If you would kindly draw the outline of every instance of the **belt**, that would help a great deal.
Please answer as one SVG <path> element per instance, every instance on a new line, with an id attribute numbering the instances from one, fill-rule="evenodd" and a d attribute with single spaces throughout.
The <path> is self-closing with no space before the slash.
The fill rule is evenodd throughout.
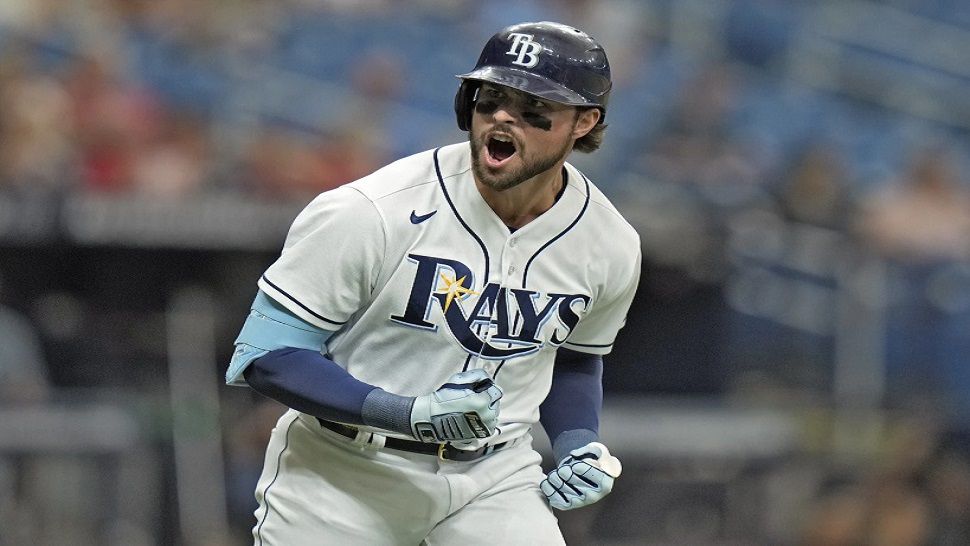
<path id="1" fill-rule="evenodd" d="M 507 446 L 509 442 L 504 442 L 493 445 L 484 446 L 476 450 L 461 450 L 448 443 L 425 443 L 390 437 L 385 437 L 384 447 L 397 450 L 436 456 L 443 460 L 456 461 L 473 461 Z M 321 426 L 350 439 L 355 439 L 360 431 L 357 427 L 316 418 Z"/>

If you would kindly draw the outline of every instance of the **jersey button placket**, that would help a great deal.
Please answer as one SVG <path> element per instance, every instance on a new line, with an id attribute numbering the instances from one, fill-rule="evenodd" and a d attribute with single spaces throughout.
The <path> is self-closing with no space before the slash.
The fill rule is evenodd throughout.
<path id="1" fill-rule="evenodd" d="M 517 238 L 511 236 L 507 241 L 502 254 L 502 260 L 504 265 L 504 280 L 506 284 L 516 272 L 517 268 L 515 265 L 515 253 L 513 250 L 516 245 Z"/>

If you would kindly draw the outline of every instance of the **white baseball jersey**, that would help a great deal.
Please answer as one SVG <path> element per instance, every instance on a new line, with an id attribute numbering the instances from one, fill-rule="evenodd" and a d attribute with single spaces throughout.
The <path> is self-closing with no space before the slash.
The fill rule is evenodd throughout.
<path id="1" fill-rule="evenodd" d="M 538 419 L 538 408 L 550 389 L 555 352 L 559 346 L 588 353 L 608 354 L 625 318 L 638 282 L 640 267 L 640 237 L 598 189 L 582 173 L 566 163 L 566 189 L 552 208 L 525 226 L 512 233 L 486 203 L 474 183 L 469 143 L 461 143 L 410 156 L 391 164 L 362 179 L 319 195 L 294 221 L 279 259 L 263 274 L 258 287 L 294 313 L 319 327 L 337 332 L 326 342 L 330 358 L 358 379 L 397 394 L 415 396 L 435 391 L 453 372 L 484 367 L 502 389 L 499 435 L 490 442 L 508 441 L 525 433 Z"/>

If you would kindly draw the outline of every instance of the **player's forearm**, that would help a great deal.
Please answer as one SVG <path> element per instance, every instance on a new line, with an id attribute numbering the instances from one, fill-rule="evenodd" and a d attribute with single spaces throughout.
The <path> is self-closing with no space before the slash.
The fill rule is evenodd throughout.
<path id="1" fill-rule="evenodd" d="M 561 460 L 572 450 L 598 439 L 599 417 L 602 404 L 602 376 L 603 362 L 600 356 L 563 349 L 559 349 L 556 358 L 552 385 L 548 396 L 540 407 L 540 421 L 551 441 L 556 460 Z"/>
<path id="2" fill-rule="evenodd" d="M 352 424 L 361 424 L 410 434 L 410 410 L 414 399 L 386 392 L 373 385 L 358 380 L 340 366 L 316 351 L 304 349 L 285 348 L 275 350 L 253 361 L 244 372 L 245 379 L 253 389 L 294 409 L 323 419 Z"/>

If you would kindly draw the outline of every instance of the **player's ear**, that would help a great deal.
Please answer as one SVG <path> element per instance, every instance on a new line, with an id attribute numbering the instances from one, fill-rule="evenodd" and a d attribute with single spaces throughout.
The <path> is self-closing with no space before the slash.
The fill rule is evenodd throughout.
<path id="1" fill-rule="evenodd" d="M 597 124 L 601 116 L 601 111 L 597 108 L 582 108 L 578 110 L 572 136 L 576 139 L 581 138 L 590 132 Z"/>

